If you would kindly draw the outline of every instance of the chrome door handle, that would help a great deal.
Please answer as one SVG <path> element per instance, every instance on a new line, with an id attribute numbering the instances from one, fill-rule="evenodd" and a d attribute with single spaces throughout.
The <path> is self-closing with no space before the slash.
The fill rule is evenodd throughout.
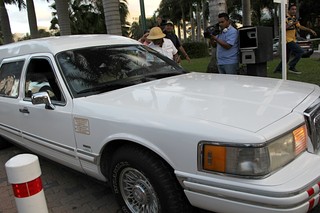
<path id="1" fill-rule="evenodd" d="M 29 114 L 30 113 L 27 107 L 23 107 L 25 108 L 21 108 L 18 110 L 22 113 L 26 113 Z"/>

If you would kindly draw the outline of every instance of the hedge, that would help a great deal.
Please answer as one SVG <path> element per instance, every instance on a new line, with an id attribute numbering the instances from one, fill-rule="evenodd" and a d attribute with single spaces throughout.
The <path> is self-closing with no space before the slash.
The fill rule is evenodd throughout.
<path id="1" fill-rule="evenodd" d="M 183 46 L 185 50 L 191 59 L 192 58 L 200 58 L 207 57 L 209 54 L 208 48 L 208 44 L 203 42 L 186 42 L 188 43 L 183 43 Z M 181 57 L 184 58 L 184 57 L 181 53 Z"/>

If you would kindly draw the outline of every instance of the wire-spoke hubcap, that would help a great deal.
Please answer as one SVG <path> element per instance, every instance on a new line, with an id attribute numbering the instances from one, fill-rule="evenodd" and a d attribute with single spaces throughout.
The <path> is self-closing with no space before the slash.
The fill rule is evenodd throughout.
<path id="1" fill-rule="evenodd" d="M 133 189 L 133 196 L 135 200 L 139 203 L 144 204 L 146 204 L 147 200 L 147 196 L 149 196 L 145 193 L 148 193 L 143 189 L 145 188 L 141 185 L 135 185 Z"/>
<path id="2" fill-rule="evenodd" d="M 137 170 L 133 168 L 125 168 L 120 174 L 119 178 L 120 190 L 124 200 L 131 212 L 155 213 L 159 211 L 159 207 L 160 207 L 158 198 L 155 192 L 153 187 L 148 180 L 142 173 Z"/>

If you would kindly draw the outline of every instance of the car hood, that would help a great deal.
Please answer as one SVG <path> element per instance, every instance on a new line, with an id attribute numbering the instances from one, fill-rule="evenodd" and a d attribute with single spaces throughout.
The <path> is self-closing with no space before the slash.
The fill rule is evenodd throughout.
<path id="1" fill-rule="evenodd" d="M 134 111 L 145 112 L 149 115 L 153 113 L 161 114 L 172 117 L 174 119 L 194 119 L 207 121 L 242 129 L 253 132 L 256 132 L 292 112 L 296 106 L 300 103 L 315 89 L 314 85 L 298 82 L 294 82 L 277 79 L 232 75 L 189 73 L 182 75 L 153 81 L 102 94 L 81 98 L 80 102 L 87 102 L 89 105 L 94 104 L 98 114 L 100 105 L 102 111 L 114 109 L 129 109 L 133 114 Z"/>

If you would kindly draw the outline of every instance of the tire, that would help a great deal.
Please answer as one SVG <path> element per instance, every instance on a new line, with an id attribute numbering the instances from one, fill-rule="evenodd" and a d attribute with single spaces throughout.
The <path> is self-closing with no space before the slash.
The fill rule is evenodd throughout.
<path id="1" fill-rule="evenodd" d="M 184 194 L 182 189 L 177 180 L 171 168 L 161 159 L 150 151 L 139 147 L 131 146 L 125 146 L 117 150 L 112 159 L 110 177 L 112 190 L 123 212 L 140 213 L 171 213 L 192 212 L 193 209 Z"/>

